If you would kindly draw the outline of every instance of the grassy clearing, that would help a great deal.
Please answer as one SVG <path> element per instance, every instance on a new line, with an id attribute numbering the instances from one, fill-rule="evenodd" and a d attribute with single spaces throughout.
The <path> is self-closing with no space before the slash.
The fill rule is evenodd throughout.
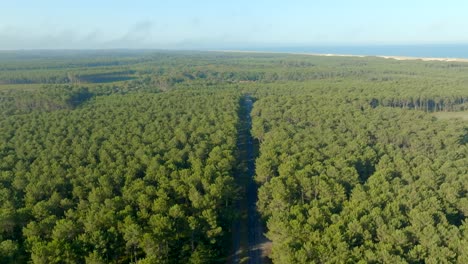
<path id="1" fill-rule="evenodd" d="M 94 88 L 100 86 L 109 84 L 112 85 L 117 85 L 122 84 L 131 79 L 128 79 L 124 80 L 119 80 L 106 83 L 103 82 L 99 83 L 78 83 L 56 84 L 45 84 L 41 83 L 27 84 L 1 84 L 0 82 L 0 91 L 11 90 L 33 91 L 39 89 L 41 89 L 47 86 L 69 85 L 75 85 L 85 87 Z"/>
<path id="2" fill-rule="evenodd" d="M 437 112 L 432 115 L 439 119 L 460 119 L 466 121 L 468 121 L 468 111 L 464 111 L 460 112 Z"/>
<path id="3" fill-rule="evenodd" d="M 0 84 L 0 90 L 30 90 L 28 91 L 34 90 L 40 88 L 44 86 L 44 84 Z"/>

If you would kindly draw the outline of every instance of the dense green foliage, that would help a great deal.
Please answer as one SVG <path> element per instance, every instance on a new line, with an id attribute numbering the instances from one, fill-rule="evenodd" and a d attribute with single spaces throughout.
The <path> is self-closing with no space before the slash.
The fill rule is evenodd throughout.
<path id="1" fill-rule="evenodd" d="M 219 257 L 223 252 L 223 235 L 229 226 L 232 200 L 236 195 L 231 170 L 234 163 L 238 94 L 201 88 L 196 90 L 176 91 L 163 94 L 149 94 L 117 95 L 97 98 L 93 104 L 74 110 L 60 110 L 49 113 L 37 112 L 26 115 L 17 115 L 2 119 L 0 127 L 1 189 L 1 229 L 2 247 L 14 248 L 0 252 L 5 260 L 8 255 L 13 258 L 28 252 L 34 263 L 74 263 L 81 262 L 124 263 L 138 259 L 144 263 L 202 261 Z"/>
<path id="2" fill-rule="evenodd" d="M 260 156 L 257 161 L 256 180 L 260 184 L 258 208 L 267 220 L 268 236 L 273 242 L 272 257 L 275 263 L 340 263 L 346 261 L 352 263 L 464 263 L 468 261 L 466 250 L 468 243 L 468 224 L 465 219 L 468 214 L 468 165 L 467 124 L 456 121 L 440 121 L 420 111 L 371 106 L 367 102 L 367 91 L 348 89 L 332 83 L 325 90 L 320 83 L 310 83 L 302 87 L 294 86 L 286 88 L 273 86 L 268 89 L 258 91 L 258 100 L 252 113 L 254 136 L 260 140 Z M 400 87 L 402 94 L 405 87 Z"/>
<path id="3" fill-rule="evenodd" d="M 15 114 L 28 113 L 35 111 L 52 111 L 62 109 L 70 109 L 79 105 L 92 97 L 93 95 L 87 87 L 76 87 L 67 85 L 65 86 L 47 87 L 47 88 L 34 91 L 30 91 L 26 90 L 22 91 L 14 90 L 6 90 L 0 91 L 0 114 L 7 116 Z"/>
<path id="4" fill-rule="evenodd" d="M 259 156 L 256 162 L 256 180 L 260 186 L 258 208 L 267 223 L 267 235 L 273 242 L 272 260 L 276 263 L 466 263 L 468 242 L 468 124 L 460 120 L 437 120 L 430 112 L 468 110 L 468 63 L 400 61 L 373 58 L 356 58 L 250 53 L 124 51 L 90 51 L 32 52 L 0 52 L 0 263 L 201 263 L 224 262 L 229 250 L 229 238 L 236 200 L 242 194 L 235 181 L 237 148 L 239 100 L 246 93 L 255 98 L 252 133 L 259 143 Z"/>

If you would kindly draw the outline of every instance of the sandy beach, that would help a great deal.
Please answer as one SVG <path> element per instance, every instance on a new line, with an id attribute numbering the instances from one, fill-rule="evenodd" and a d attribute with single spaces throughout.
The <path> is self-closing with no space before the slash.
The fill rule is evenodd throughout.
<path id="1" fill-rule="evenodd" d="M 468 59 L 464 58 L 449 58 L 427 57 L 418 57 L 402 56 L 398 56 L 376 55 L 365 55 L 343 54 L 332 54 L 310 53 L 287 53 L 289 54 L 293 54 L 310 55 L 317 56 L 338 57 L 358 57 L 362 58 L 367 57 L 374 57 L 387 59 L 402 60 L 412 60 L 431 61 L 452 62 L 468 62 Z"/>
<path id="2" fill-rule="evenodd" d="M 376 57 L 388 59 L 401 60 L 413 60 L 432 61 L 452 62 L 468 62 L 468 59 L 458 58 L 444 58 L 424 57 L 414 57 L 394 56 L 376 56 Z"/>
<path id="3" fill-rule="evenodd" d="M 343 57 L 362 57 L 360 58 L 369 57 L 374 57 L 387 59 L 400 60 L 400 61 L 407 60 L 412 60 L 431 61 L 452 62 L 468 62 L 468 59 L 464 58 L 448 58 L 426 57 L 419 57 L 397 56 L 375 55 L 363 55 L 341 54 L 324 54 L 304 53 L 300 53 L 300 54 L 305 55 L 322 56 Z M 299 53 L 289 53 L 292 54 L 297 54 Z"/>

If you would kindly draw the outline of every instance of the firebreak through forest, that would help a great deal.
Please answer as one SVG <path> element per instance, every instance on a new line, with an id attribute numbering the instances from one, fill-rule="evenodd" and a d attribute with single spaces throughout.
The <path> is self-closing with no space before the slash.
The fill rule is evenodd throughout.
<path id="1" fill-rule="evenodd" d="M 258 186 L 257 209 L 264 223 L 266 236 L 272 243 L 270 258 L 273 263 L 468 263 L 468 122 L 468 62 L 401 61 L 371 57 L 334 57 L 282 54 L 253 53 L 132 51 L 25 51 L 21 52 L 0 52 L 0 263 L 226 263 L 229 259 L 234 221 L 240 218 L 237 203 L 246 194 L 238 179 L 242 164 L 239 159 L 240 102 L 247 94 L 253 101 L 251 133 L 258 147 L 254 179 Z"/>

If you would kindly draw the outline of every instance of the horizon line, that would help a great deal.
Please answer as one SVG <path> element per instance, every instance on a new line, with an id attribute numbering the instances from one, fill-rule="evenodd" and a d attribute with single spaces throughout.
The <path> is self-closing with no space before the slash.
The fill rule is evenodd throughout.
<path id="1" fill-rule="evenodd" d="M 168 46 L 162 47 L 86 47 L 78 48 L 80 47 L 40 48 L 42 47 L 34 48 L 0 48 L 0 51 L 79 51 L 94 50 L 98 51 L 105 50 L 156 50 L 181 51 L 189 51 L 191 50 L 196 51 L 225 50 L 271 49 L 272 48 L 309 48 L 318 47 L 322 48 L 327 47 L 387 47 L 385 46 L 398 47 L 425 46 L 468 46 L 468 41 L 464 42 L 425 42 L 403 43 L 325 43 L 321 44 L 317 43 L 313 44 L 301 43 L 302 44 L 294 43 L 286 43 L 282 44 L 268 43 L 249 43 L 216 44 L 210 45 L 196 44 L 192 46 L 182 46 L 179 44 L 174 44 L 173 47 Z"/>
<path id="2" fill-rule="evenodd" d="M 345 57 L 378 58 L 400 60 L 415 60 L 430 61 L 453 62 L 468 62 L 468 57 L 433 56 L 415 56 L 411 55 L 371 54 L 358 53 L 334 52 L 319 52 L 276 50 L 272 50 L 267 48 L 263 49 L 233 48 L 226 49 L 192 48 L 179 49 L 151 48 L 87 48 L 79 49 L 71 48 L 69 49 L 65 48 L 63 49 L 26 49 L 4 50 L 0 49 L 0 53 L 29 52 L 110 52 L 189 52 L 204 52 L 208 53 L 212 52 L 225 53 L 243 53 L 278 54 L 300 55 L 311 56 L 334 57 Z M 413 45 L 358 45 L 353 47 L 376 47 L 379 46 L 392 47 L 424 46 L 415 44 Z M 467 46 L 468 48 L 468 43 L 464 44 L 425 44 L 431 46 L 448 46 L 452 45 Z M 325 46 L 307 46 L 310 47 L 352 47 L 346 45 L 339 45 L 335 46 L 329 45 Z M 289 48 L 285 46 L 283 47 L 275 47 L 278 49 Z M 299 47 L 308 47 L 306 46 L 296 46 Z"/>

